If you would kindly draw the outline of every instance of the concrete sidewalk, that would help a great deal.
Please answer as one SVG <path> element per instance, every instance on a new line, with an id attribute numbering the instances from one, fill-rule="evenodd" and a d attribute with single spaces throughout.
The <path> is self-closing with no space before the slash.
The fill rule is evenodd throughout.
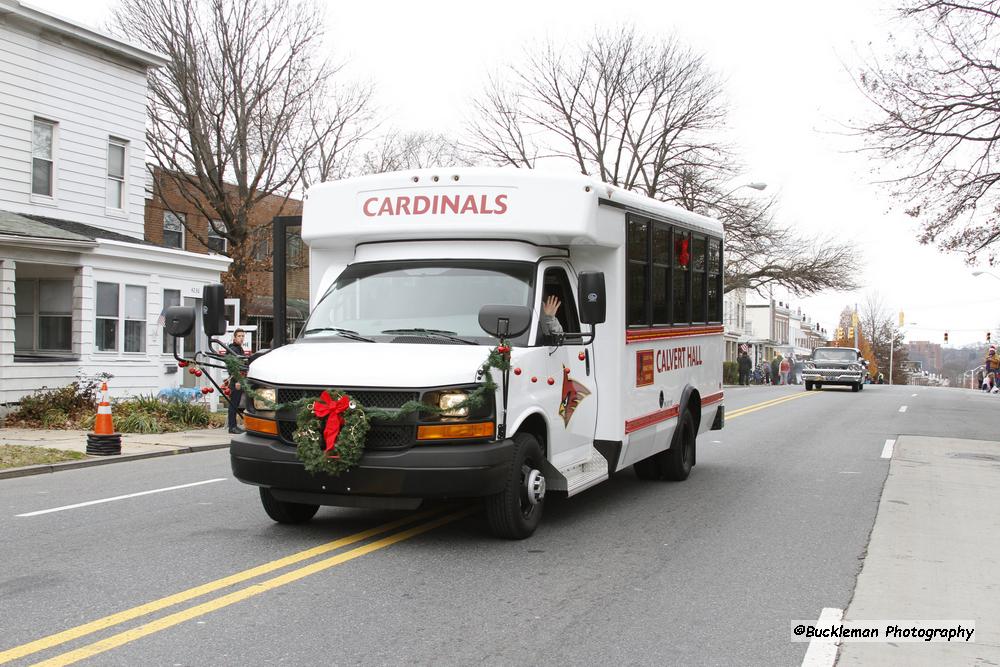
<path id="1" fill-rule="evenodd" d="M 897 441 L 865 559 L 851 603 L 844 614 L 844 621 L 879 620 L 952 620 L 967 619 L 975 621 L 974 643 L 842 643 L 837 665 L 1000 665 L 1000 442 L 902 435 Z"/>
<path id="2" fill-rule="evenodd" d="M 122 434 L 122 454 L 110 456 L 89 456 L 85 459 L 80 460 L 15 468 L 0 469 L 0 479 L 52 472 L 59 470 L 92 466 L 124 461 L 224 448 L 229 446 L 231 437 L 226 428 L 215 428 L 157 434 Z M 87 431 L 78 430 L 55 430 L 16 428 L 1 428 L 0 433 L 0 445 L 16 445 L 53 448 L 63 450 L 85 452 Z"/>

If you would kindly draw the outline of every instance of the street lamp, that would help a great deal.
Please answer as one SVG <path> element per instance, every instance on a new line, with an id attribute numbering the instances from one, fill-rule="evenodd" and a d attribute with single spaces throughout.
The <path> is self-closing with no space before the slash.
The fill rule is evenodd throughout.
<path id="1" fill-rule="evenodd" d="M 761 182 L 752 182 L 750 183 L 742 184 L 734 188 L 728 192 L 723 195 L 720 199 L 727 197 L 732 194 L 736 191 L 742 188 L 747 187 L 751 188 L 758 191 L 764 191 L 767 187 L 767 183 Z"/>

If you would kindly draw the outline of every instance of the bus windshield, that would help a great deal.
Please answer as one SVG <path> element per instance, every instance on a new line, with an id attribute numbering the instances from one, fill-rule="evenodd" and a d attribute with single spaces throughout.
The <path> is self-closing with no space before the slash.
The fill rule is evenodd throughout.
<path id="1" fill-rule="evenodd" d="M 847 362 L 857 361 L 858 357 L 856 352 L 852 349 L 817 349 L 814 354 L 814 360 L 819 361 L 824 361 Z"/>
<path id="2" fill-rule="evenodd" d="M 450 342 L 496 343 L 479 327 L 478 316 L 481 307 L 489 304 L 530 306 L 533 292 L 534 265 L 528 262 L 465 260 L 435 260 L 431 261 L 392 261 L 364 263 L 348 267 L 324 296 L 310 315 L 302 334 L 303 339 L 337 336 L 339 332 L 380 342 L 388 342 L 407 335 L 407 342 L 414 342 L 409 335 L 435 337 L 435 342 L 449 343 L 448 335 L 458 339 Z"/>

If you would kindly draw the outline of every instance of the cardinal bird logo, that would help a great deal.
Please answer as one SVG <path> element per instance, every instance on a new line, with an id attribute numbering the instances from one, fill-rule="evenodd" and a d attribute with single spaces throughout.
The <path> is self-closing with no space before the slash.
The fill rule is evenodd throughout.
<path id="1" fill-rule="evenodd" d="M 564 419 L 564 425 L 568 427 L 568 424 L 577 407 L 582 400 L 591 393 L 585 386 L 569 377 L 569 369 L 563 366 L 563 374 L 562 397 L 559 409 L 559 415 Z"/>

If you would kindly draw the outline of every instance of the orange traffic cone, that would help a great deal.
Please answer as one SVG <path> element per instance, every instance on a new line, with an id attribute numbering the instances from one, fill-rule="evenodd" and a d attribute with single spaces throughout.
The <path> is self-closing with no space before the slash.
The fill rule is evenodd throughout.
<path id="1" fill-rule="evenodd" d="M 94 429 L 94 433 L 98 435 L 112 435 L 114 432 L 112 415 L 108 395 L 107 383 L 103 382 L 101 389 L 101 397 L 98 406 Z"/>
<path id="2" fill-rule="evenodd" d="M 101 389 L 101 395 L 97 410 L 95 421 L 94 431 L 87 436 L 86 453 L 92 455 L 121 455 L 121 435 L 114 432 L 110 403 L 109 404 L 107 383 L 103 382 Z"/>

